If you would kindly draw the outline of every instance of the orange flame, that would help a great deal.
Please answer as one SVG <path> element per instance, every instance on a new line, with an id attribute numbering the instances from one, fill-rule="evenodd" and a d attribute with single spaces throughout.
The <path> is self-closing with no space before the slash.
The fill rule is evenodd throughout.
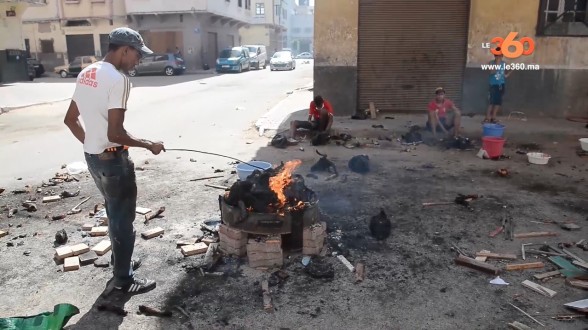
<path id="1" fill-rule="evenodd" d="M 285 163 L 283 169 L 276 175 L 270 178 L 269 182 L 270 188 L 277 195 L 279 202 L 278 208 L 284 207 L 286 203 L 286 197 L 284 193 L 284 189 L 292 182 L 292 174 L 295 169 L 302 163 L 301 160 L 292 160 Z"/>

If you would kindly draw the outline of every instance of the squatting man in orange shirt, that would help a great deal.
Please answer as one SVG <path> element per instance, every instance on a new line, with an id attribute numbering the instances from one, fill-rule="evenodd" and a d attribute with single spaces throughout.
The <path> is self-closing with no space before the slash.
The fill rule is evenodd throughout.
<path id="1" fill-rule="evenodd" d="M 461 122 L 461 112 L 450 99 L 446 98 L 444 88 L 438 87 L 435 91 L 436 97 L 428 104 L 428 115 L 427 128 L 432 131 L 435 138 L 437 138 L 437 130 L 441 130 L 446 134 L 450 134 L 450 131 L 453 131 L 453 137 L 457 138 L 459 137 Z"/>
<path id="2" fill-rule="evenodd" d="M 291 122 L 290 129 L 290 135 L 289 142 L 298 142 L 294 139 L 297 131 L 300 128 L 321 133 L 322 132 L 329 132 L 333 122 L 333 108 L 329 101 L 325 100 L 318 94 L 310 104 L 308 119 L 307 121 L 301 121 L 295 120 Z"/>
<path id="3" fill-rule="evenodd" d="M 117 28 L 109 34 L 109 49 L 103 61 L 96 62 L 81 71 L 77 78 L 75 91 L 64 120 L 74 136 L 82 143 L 86 162 L 97 187 L 104 198 L 108 220 L 109 234 L 112 247 L 113 279 L 108 283 L 105 295 L 115 289 L 130 294 L 143 293 L 156 287 L 155 281 L 135 276 L 134 271 L 141 264 L 138 259 L 132 260 L 136 233 L 133 224 L 135 217 L 137 193 L 134 165 L 129 156 L 128 147 L 137 147 L 149 150 L 155 155 L 165 150 L 163 142 L 154 142 L 136 138 L 128 133 L 123 125 L 127 108 L 127 102 L 131 87 L 130 79 L 120 71 L 127 72 L 135 68 L 142 56 L 154 53 L 144 43 L 139 33 L 129 28 Z M 84 126 L 80 123 L 79 116 L 83 119 Z"/>

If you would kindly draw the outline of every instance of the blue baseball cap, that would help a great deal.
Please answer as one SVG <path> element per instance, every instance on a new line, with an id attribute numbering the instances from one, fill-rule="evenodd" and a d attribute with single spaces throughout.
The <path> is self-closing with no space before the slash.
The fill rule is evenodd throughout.
<path id="1" fill-rule="evenodd" d="M 130 46 L 134 48 L 140 52 L 143 56 L 153 54 L 152 50 L 145 46 L 143 39 L 140 34 L 136 31 L 132 29 L 126 27 L 122 27 L 113 30 L 109 36 L 109 43 L 113 44 L 126 46 Z"/>

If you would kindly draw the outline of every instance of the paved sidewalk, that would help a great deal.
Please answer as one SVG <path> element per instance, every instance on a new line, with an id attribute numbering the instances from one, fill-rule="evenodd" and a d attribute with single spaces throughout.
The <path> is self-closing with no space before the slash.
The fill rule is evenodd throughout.
<path id="1" fill-rule="evenodd" d="M 292 119 L 304 120 L 307 116 L 308 107 L 313 98 L 312 83 L 300 89 L 295 91 L 277 104 L 258 120 L 255 125 L 259 131 L 260 135 L 274 135 L 277 131 L 287 129 L 289 125 L 289 121 Z"/>
<path id="2" fill-rule="evenodd" d="M 42 78 L 33 82 L 20 82 L 0 85 L 0 113 L 16 109 L 45 104 L 58 102 L 70 99 L 73 94 L 75 87 L 75 79 L 68 79 L 68 81 L 60 82 L 53 81 L 51 78 Z"/>

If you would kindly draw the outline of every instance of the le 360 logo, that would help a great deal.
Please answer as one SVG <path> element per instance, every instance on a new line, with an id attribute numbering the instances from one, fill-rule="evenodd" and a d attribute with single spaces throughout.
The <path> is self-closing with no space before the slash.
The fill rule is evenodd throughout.
<path id="1" fill-rule="evenodd" d="M 485 48 L 491 49 L 491 52 L 495 55 L 502 55 L 507 58 L 513 59 L 524 55 L 525 56 L 531 55 L 535 49 L 535 43 L 533 39 L 529 37 L 523 37 L 518 40 L 514 39 L 518 36 L 518 32 L 511 32 L 504 38 L 500 37 L 496 37 L 492 38 L 490 43 L 482 43 L 482 47 Z M 500 46 L 501 50 L 499 52 L 495 49 Z"/>

